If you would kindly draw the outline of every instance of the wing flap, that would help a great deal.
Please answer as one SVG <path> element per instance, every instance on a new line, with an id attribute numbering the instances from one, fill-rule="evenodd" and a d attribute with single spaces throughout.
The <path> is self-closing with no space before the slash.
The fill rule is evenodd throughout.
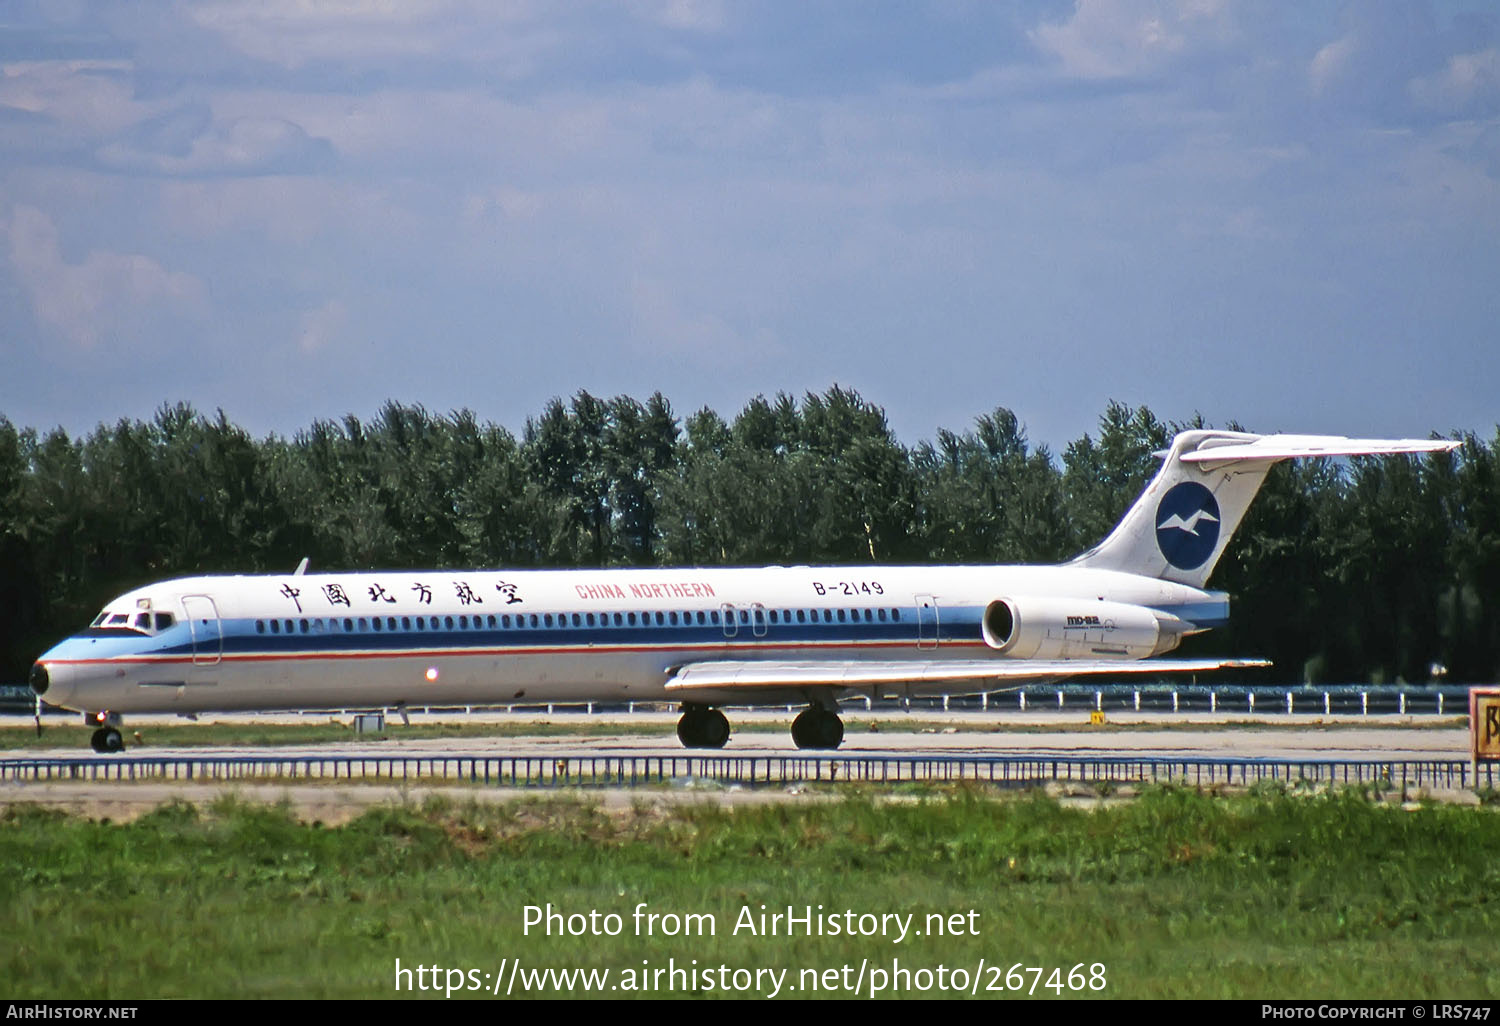
<path id="1" fill-rule="evenodd" d="M 1182 659 L 1176 660 L 979 660 L 859 662 L 849 661 L 705 661 L 682 665 L 665 684 L 666 691 L 678 693 L 714 689 L 770 689 L 794 687 L 826 686 L 855 688 L 883 684 L 914 684 L 990 680 L 998 683 L 1090 675 L 1112 675 L 1132 676 L 1162 673 L 1202 672 L 1219 669 L 1270 666 L 1269 660 L 1241 659 Z"/>

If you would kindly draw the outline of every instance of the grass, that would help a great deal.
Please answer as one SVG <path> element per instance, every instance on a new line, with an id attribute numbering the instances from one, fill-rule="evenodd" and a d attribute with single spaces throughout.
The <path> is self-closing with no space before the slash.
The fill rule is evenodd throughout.
<path id="1" fill-rule="evenodd" d="M 1497 997 L 1500 971 L 1491 954 L 1500 908 L 1500 816 L 1490 809 L 1444 807 L 1402 809 L 1353 793 L 1297 795 L 1272 790 L 1220 799 L 1181 789 L 1153 789 L 1136 800 L 1085 812 L 1036 795 L 995 800 L 964 789 L 888 803 L 859 792 L 832 804 L 662 808 L 645 804 L 615 816 L 581 800 L 527 800 L 497 807 L 430 802 L 374 810 L 337 829 L 297 821 L 287 809 L 222 801 L 204 810 L 176 802 L 125 825 L 18 807 L 0 817 L 0 856 L 11 870 L 0 879 L 0 980 L 15 998 L 282 997 L 396 997 L 395 964 L 495 972 L 516 957 L 528 968 L 608 968 L 617 982 L 626 971 L 687 965 L 800 970 L 901 964 L 909 969 L 1023 965 L 1047 968 L 1103 963 L 1108 997 Z M 734 936 L 740 914 L 820 905 L 827 911 L 915 914 L 977 912 L 978 937 Z M 525 934 L 522 908 L 549 904 L 564 913 L 618 913 L 625 927 L 618 937 Z M 711 914 L 718 927 L 713 937 L 637 936 L 630 913 L 643 901 L 654 912 Z"/>

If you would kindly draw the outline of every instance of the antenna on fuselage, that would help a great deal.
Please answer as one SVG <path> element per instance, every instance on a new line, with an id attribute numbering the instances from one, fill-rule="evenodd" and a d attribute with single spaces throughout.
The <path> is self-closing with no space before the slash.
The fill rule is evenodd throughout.
<path id="1" fill-rule="evenodd" d="M 309 565 L 310 557 L 303 557 L 294 572 L 294 576 L 300 576 L 304 575 Z"/>

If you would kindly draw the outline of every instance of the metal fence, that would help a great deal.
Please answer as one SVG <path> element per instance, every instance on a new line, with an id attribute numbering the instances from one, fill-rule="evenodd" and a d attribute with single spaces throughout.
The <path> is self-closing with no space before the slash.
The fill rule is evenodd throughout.
<path id="1" fill-rule="evenodd" d="M 1324 760 L 1236 758 L 960 756 L 725 755 L 721 754 L 493 756 L 427 754 L 399 756 L 317 755 L 275 756 L 202 755 L 0 759 L 0 781 L 14 783 L 57 781 L 282 781 L 451 782 L 514 787 L 630 787 L 695 783 L 750 787 L 775 787 L 807 783 L 971 782 L 1018 787 L 1053 781 L 1096 783 L 1174 782 L 1192 785 L 1249 785 L 1263 780 L 1380 787 L 1494 788 L 1500 775 L 1494 763 L 1475 766 L 1466 760 Z"/>

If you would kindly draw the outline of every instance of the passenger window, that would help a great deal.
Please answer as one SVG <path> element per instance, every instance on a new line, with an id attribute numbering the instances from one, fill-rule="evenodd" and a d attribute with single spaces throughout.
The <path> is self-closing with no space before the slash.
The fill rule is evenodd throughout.
<path id="1" fill-rule="evenodd" d="M 461 615 L 459 618 L 459 629 L 468 629 L 468 619 L 466 615 Z"/>
<path id="2" fill-rule="evenodd" d="M 833 614 L 831 609 L 823 609 L 824 616 L 823 618 L 825 623 L 829 623 L 833 622 Z"/>
<path id="3" fill-rule="evenodd" d="M 309 622 L 305 619 L 300 619 L 299 624 L 301 633 L 306 634 L 309 630 Z"/>
<path id="4" fill-rule="evenodd" d="M 257 633 L 264 634 L 266 630 L 265 623 L 263 620 L 257 620 L 256 625 Z"/>
<path id="5" fill-rule="evenodd" d="M 407 631 L 411 630 L 411 622 L 409 617 L 403 616 L 401 620 L 402 628 L 403 630 Z"/>
<path id="6" fill-rule="evenodd" d="M 678 613 L 675 611 L 671 611 L 669 615 L 669 623 L 674 626 L 678 624 Z"/>
<path id="7" fill-rule="evenodd" d="M 886 610 L 882 608 L 877 611 L 879 621 L 884 622 L 887 618 Z"/>
<path id="8" fill-rule="evenodd" d="M 573 613 L 571 617 L 573 626 L 577 627 L 582 625 L 581 616 L 577 613 Z"/>
<path id="9" fill-rule="evenodd" d="M 591 627 L 595 625 L 595 615 L 591 612 L 586 615 L 586 619 L 587 625 Z"/>
<path id="10" fill-rule="evenodd" d="M 846 621 L 846 611 L 842 608 L 837 611 L 837 617 L 839 622 L 842 623 Z"/>
<path id="11" fill-rule="evenodd" d="M 897 608 L 892 608 L 891 611 L 892 621 L 900 621 L 901 618 L 900 614 L 900 610 Z"/>
<path id="12" fill-rule="evenodd" d="M 613 621 L 615 626 L 621 626 L 623 621 L 622 613 L 617 612 L 613 614 Z"/>
<path id="13" fill-rule="evenodd" d="M 444 626 L 451 631 L 454 627 L 454 619 L 450 616 L 446 616 L 444 619 Z"/>
<path id="14" fill-rule="evenodd" d="M 378 632 L 382 630 L 382 622 L 380 617 L 373 617 L 371 621 L 373 629 Z"/>
<path id="15" fill-rule="evenodd" d="M 490 629 L 495 629 L 497 625 L 497 617 L 493 614 L 487 615 L 487 624 Z"/>
<path id="16" fill-rule="evenodd" d="M 665 617 L 662 612 L 658 611 L 655 615 L 656 624 L 660 626 L 665 624 Z"/>
<path id="17" fill-rule="evenodd" d="M 636 625 L 636 612 L 630 612 L 627 616 L 628 623 L 632 626 Z"/>
<path id="18" fill-rule="evenodd" d="M 280 634 L 280 622 L 276 620 L 272 620 L 270 623 L 272 634 Z"/>
<path id="19" fill-rule="evenodd" d="M 805 610 L 799 609 L 797 612 L 797 620 L 800 624 L 806 622 Z"/>

